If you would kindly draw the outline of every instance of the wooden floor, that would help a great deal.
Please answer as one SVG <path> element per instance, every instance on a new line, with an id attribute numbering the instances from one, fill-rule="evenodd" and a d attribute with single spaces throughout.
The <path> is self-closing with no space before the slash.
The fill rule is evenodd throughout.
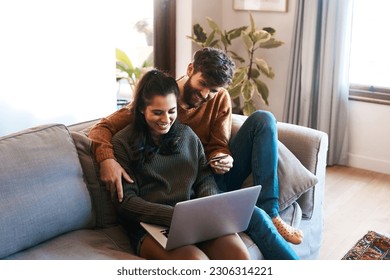
<path id="1" fill-rule="evenodd" d="M 370 230 L 390 236 L 390 175 L 383 174 L 365 170 L 347 167 L 335 166 L 327 168 L 324 207 L 324 236 L 323 245 L 319 257 L 322 260 L 340 260 L 356 242 Z"/>

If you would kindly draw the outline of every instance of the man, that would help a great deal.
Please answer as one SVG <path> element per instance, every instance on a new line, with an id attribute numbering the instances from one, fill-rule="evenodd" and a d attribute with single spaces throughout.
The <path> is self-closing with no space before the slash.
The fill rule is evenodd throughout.
<path id="1" fill-rule="evenodd" d="M 215 178 L 221 190 L 227 191 L 239 188 L 251 172 L 255 183 L 263 186 L 257 205 L 263 209 L 256 208 L 247 232 L 262 251 L 272 248 L 271 244 L 277 243 L 282 248 L 280 252 L 271 252 L 266 258 L 298 258 L 285 241 L 278 239 L 279 235 L 275 233 L 275 228 L 285 240 L 298 245 L 302 240 L 303 236 L 301 231 L 286 224 L 279 216 L 277 165 L 278 158 L 276 120 L 270 112 L 258 111 L 249 116 L 238 132 L 235 138 L 230 141 L 232 120 L 232 112 L 230 96 L 224 87 L 231 83 L 234 69 L 234 63 L 223 51 L 213 48 L 204 48 L 195 52 L 193 62 L 188 65 L 187 73 L 177 81 L 180 91 L 180 95 L 178 103 L 178 119 L 183 123 L 191 127 L 201 140 L 208 160 L 215 174 Z M 115 159 L 111 142 L 112 136 L 127 125 L 132 117 L 127 107 L 122 109 L 103 119 L 91 129 L 89 136 L 93 142 L 93 148 L 97 161 L 100 165 L 100 175 L 102 180 L 111 191 L 116 190 L 120 201 L 123 196 L 121 180 L 133 181 Z M 212 158 L 223 156 L 225 157 L 212 162 Z"/>

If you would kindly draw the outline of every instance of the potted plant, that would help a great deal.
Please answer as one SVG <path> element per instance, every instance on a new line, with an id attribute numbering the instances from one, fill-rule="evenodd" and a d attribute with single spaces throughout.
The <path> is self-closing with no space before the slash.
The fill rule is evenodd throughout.
<path id="1" fill-rule="evenodd" d="M 263 80 L 263 76 L 272 79 L 275 75 L 272 69 L 265 60 L 259 57 L 257 53 L 261 49 L 267 49 L 279 47 L 284 43 L 274 37 L 276 30 L 270 27 L 258 29 L 255 24 L 252 15 L 249 13 L 250 21 L 250 26 L 241 26 L 228 31 L 222 29 L 209 17 L 206 18 L 211 31 L 208 35 L 200 24 L 193 25 L 193 32 L 192 36 L 186 36 L 195 43 L 203 47 L 214 47 L 222 49 L 232 57 L 236 62 L 237 66 L 234 74 L 232 83 L 228 88 L 229 93 L 235 104 L 243 114 L 249 115 L 256 110 L 255 104 L 253 100 L 254 94 L 258 95 L 265 104 L 269 105 L 268 101 L 269 91 L 268 87 Z M 241 55 L 231 50 L 232 42 L 236 39 L 240 39 L 244 46 L 245 55 Z M 240 105 L 240 96 L 242 97 L 243 105 Z"/>

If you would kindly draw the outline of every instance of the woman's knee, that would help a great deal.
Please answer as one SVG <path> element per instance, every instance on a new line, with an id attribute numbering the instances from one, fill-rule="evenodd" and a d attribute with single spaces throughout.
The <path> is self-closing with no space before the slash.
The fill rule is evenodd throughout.
<path id="1" fill-rule="evenodd" d="M 176 259 L 187 260 L 207 260 L 209 259 L 205 253 L 195 246 L 191 245 L 189 246 L 187 246 L 179 248 L 177 253 L 178 258 Z"/>
<path id="2" fill-rule="evenodd" d="M 146 259 L 169 260 L 206 260 L 208 259 L 207 255 L 203 252 L 197 247 L 193 245 L 189 245 L 181 247 L 171 250 L 167 251 L 162 248 L 151 236 L 146 236 L 141 246 L 140 251 L 140 256 Z"/>
<path id="3" fill-rule="evenodd" d="M 232 255 L 230 256 L 232 260 L 250 260 L 251 258 L 250 254 L 246 247 L 245 245 L 245 247 L 241 247 L 236 250 L 230 254 Z"/>
<path id="4" fill-rule="evenodd" d="M 207 254 L 210 259 L 217 260 L 249 260 L 250 256 L 249 252 L 246 246 L 240 237 L 236 234 L 232 234 L 224 236 L 205 242 L 200 245 L 200 248 Z"/>

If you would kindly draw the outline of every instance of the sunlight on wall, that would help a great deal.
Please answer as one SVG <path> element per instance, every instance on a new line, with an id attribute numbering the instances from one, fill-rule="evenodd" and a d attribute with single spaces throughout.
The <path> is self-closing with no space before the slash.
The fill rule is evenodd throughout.
<path id="1" fill-rule="evenodd" d="M 113 112 L 116 108 L 115 55 L 115 44 L 113 38 L 113 31 L 116 25 L 115 9 L 115 1 L 85 1 L 15 0 L 15 1 L 0 1 L 0 34 L 2 41 L 0 48 L 0 136 L 25 128 L 50 122 L 69 124 L 105 116 Z"/>

